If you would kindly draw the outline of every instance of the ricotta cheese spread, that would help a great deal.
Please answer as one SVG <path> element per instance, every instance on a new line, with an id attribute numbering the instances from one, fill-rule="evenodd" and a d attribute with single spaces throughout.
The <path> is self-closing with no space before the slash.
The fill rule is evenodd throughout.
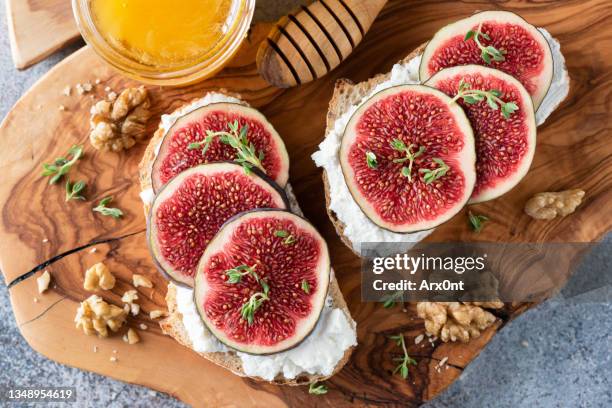
<path id="1" fill-rule="evenodd" d="M 365 242 L 419 242 L 434 230 L 405 234 L 395 233 L 381 228 L 372 222 L 363 212 L 354 200 L 345 182 L 338 156 L 341 142 L 344 131 L 350 119 L 359 106 L 373 95 L 383 90 L 394 86 L 419 83 L 419 67 L 421 60 L 420 54 L 407 62 L 393 66 L 389 79 L 379 84 L 357 104 L 352 106 L 335 120 L 333 127 L 319 146 L 319 150 L 311 156 L 317 166 L 325 169 L 328 178 L 330 191 L 330 208 L 345 226 L 344 235 L 351 243 L 356 252 L 360 252 L 360 243 Z M 565 60 L 561 52 L 559 42 L 555 39 L 544 29 L 540 28 L 540 32 L 544 35 L 552 50 L 554 72 L 551 86 L 536 114 L 537 125 L 541 125 L 558 105 L 564 100 L 569 91 L 569 77 L 565 65 Z"/>
<path id="2" fill-rule="evenodd" d="M 296 347 L 289 350 L 271 355 L 260 356 L 240 352 L 236 352 L 242 363 L 242 368 L 246 375 L 260 377 L 269 381 L 280 375 L 290 380 L 301 374 L 331 375 L 347 349 L 357 344 L 355 322 L 340 309 L 333 306 L 331 297 L 328 297 L 319 319 L 312 333 Z M 192 289 L 175 285 L 176 291 L 177 310 L 182 314 L 182 321 L 191 342 L 194 350 L 198 352 L 227 352 L 231 350 L 217 340 L 205 326 L 198 313 L 194 302 Z"/>

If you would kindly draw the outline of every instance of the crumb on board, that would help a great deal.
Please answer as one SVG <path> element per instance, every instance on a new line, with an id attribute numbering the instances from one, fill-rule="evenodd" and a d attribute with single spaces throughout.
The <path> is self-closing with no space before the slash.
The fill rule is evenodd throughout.
<path id="1" fill-rule="evenodd" d="M 133 274 L 133 283 L 134 287 L 142 287 L 151 288 L 153 287 L 153 283 L 146 277 L 142 275 L 138 274 Z"/>
<path id="2" fill-rule="evenodd" d="M 136 331 L 134 329 L 130 328 L 129 328 L 127 332 L 123 337 L 123 341 L 131 345 L 135 344 L 139 342 L 140 342 L 140 338 Z"/>
<path id="3" fill-rule="evenodd" d="M 48 288 L 51 280 L 51 276 L 48 270 L 45 270 L 37 279 L 37 285 L 39 294 L 41 294 L 45 292 Z"/>

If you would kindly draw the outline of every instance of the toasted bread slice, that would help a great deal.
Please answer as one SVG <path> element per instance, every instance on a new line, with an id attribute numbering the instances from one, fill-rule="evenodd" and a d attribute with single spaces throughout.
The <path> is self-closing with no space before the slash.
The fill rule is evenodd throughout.
<path id="1" fill-rule="evenodd" d="M 357 104 L 365 98 L 377 85 L 390 79 L 391 72 L 384 74 L 380 74 L 373 77 L 366 81 L 356 84 L 346 79 L 340 79 L 336 82 L 333 95 L 329 105 L 326 122 L 326 136 L 333 128 L 337 119 L 352 106 Z M 328 180 L 326 171 L 323 169 L 323 179 L 327 213 L 343 243 L 359 256 L 359 252 L 354 248 L 351 242 L 344 234 L 345 224 L 341 222 L 330 208 L 330 186 Z M 426 44 L 422 44 L 411 53 L 398 63 L 402 64 L 406 63 L 415 57 L 422 54 Z"/>
<path id="2" fill-rule="evenodd" d="M 176 286 L 169 282 L 166 299 L 169 315 L 159 322 L 163 333 L 172 337 L 181 344 L 192 349 L 194 349 L 183 322 L 182 316 L 178 309 L 176 299 Z M 148 145 L 139 166 L 139 176 L 142 192 L 152 187 L 151 171 L 156 155 L 155 151 L 164 136 L 165 129 L 160 125 Z M 331 375 L 321 375 L 305 373 L 291 379 L 279 375 L 270 382 L 275 384 L 296 386 L 309 384 L 327 379 L 339 371 L 349 360 L 354 348 L 350 347 L 344 353 Z M 243 370 L 240 357 L 233 351 L 227 352 L 210 352 L 198 353 L 203 357 L 241 377 L 248 377 Z M 348 319 L 354 324 L 332 269 L 328 294 L 332 298 L 332 307 L 341 309 Z M 289 202 L 291 211 L 299 215 L 304 216 L 293 193 L 291 185 L 288 183 L 285 189 Z M 220 90 L 219 92 L 241 99 L 239 95 Z M 145 216 L 150 211 L 150 204 L 144 203 Z M 268 381 L 259 377 L 249 377 L 263 381 Z"/>

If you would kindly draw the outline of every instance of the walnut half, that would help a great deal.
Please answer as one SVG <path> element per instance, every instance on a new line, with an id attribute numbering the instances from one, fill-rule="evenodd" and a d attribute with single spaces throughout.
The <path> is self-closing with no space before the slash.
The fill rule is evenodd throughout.
<path id="1" fill-rule="evenodd" d="M 417 309 L 418 316 L 424 319 L 426 332 L 430 335 L 438 337 L 444 342 L 452 341 L 453 342 L 458 340 L 462 342 L 467 343 L 470 339 L 478 337 L 480 333 L 493 324 L 496 319 L 494 315 L 477 305 L 477 303 L 463 302 L 418 302 Z M 487 302 L 487 306 L 494 308 L 499 308 L 503 307 L 503 302 Z"/>
<path id="2" fill-rule="evenodd" d="M 538 193 L 528 200 L 525 206 L 525 213 L 535 219 L 554 219 L 557 215 L 566 216 L 574 212 L 576 208 L 580 205 L 585 194 L 584 190 L 576 189 L 557 192 L 546 192 Z"/>
<path id="3" fill-rule="evenodd" d="M 108 327 L 112 332 L 117 332 L 126 320 L 127 314 L 127 310 L 111 304 L 106 303 L 103 299 L 96 295 L 91 295 L 86 301 L 81 302 L 75 318 L 76 327 L 82 329 L 86 335 L 90 335 L 97 334 L 102 337 L 108 337 Z"/>
<path id="4" fill-rule="evenodd" d="M 147 90 L 143 87 L 137 88 L 126 88 L 115 100 L 100 100 L 92 107 L 90 122 L 91 127 L 90 140 L 93 147 L 99 150 L 117 152 L 130 148 L 146 137 L 146 124 L 151 115 L 150 109 L 150 102 Z"/>

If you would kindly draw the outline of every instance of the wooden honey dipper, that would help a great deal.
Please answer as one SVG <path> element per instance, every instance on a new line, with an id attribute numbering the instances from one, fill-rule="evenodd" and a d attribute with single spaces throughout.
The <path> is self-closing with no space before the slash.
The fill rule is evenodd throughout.
<path id="1" fill-rule="evenodd" d="M 283 88 L 287 88 L 306 83 L 323 76 L 338 66 L 362 40 L 387 0 L 319 0 L 307 6 L 302 6 L 299 12 L 284 17 L 279 20 L 266 39 L 261 43 L 257 56 L 257 65 L 260 75 L 271 84 Z"/>

